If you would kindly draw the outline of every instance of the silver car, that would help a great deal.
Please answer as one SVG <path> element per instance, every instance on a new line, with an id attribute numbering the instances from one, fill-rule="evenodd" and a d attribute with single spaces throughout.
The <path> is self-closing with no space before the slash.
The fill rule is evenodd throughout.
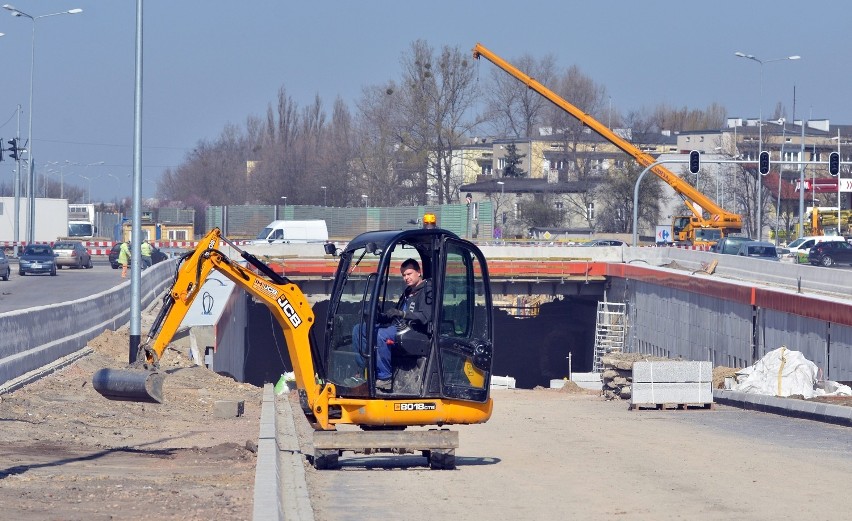
<path id="1" fill-rule="evenodd" d="M 56 243 L 53 248 L 56 257 L 55 259 L 56 267 L 61 269 L 62 267 L 81 268 L 93 268 L 92 261 L 90 252 L 85 248 L 81 241 L 61 241 Z"/>

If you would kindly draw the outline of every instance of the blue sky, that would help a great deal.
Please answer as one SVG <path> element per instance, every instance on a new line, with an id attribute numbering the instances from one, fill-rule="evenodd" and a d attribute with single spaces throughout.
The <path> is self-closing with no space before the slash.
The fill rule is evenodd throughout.
<path id="1" fill-rule="evenodd" d="M 756 117 L 761 106 L 766 117 L 780 100 L 791 113 L 796 85 L 797 115 L 852 125 L 852 106 L 848 100 L 850 40 L 847 36 L 849 16 L 842 3 L 819 0 L 806 3 L 783 0 L 688 2 L 669 0 L 616 2 L 533 0 L 529 2 L 442 0 L 415 2 L 381 0 L 296 2 L 280 0 L 149 0 L 144 3 L 143 197 L 152 196 L 161 171 L 178 165 L 199 140 L 216 138 L 228 123 L 242 126 L 249 115 L 263 116 L 282 85 L 301 107 L 319 95 L 329 109 L 338 95 L 353 109 L 363 87 L 399 78 L 399 59 L 415 39 L 424 39 L 437 49 L 444 44 L 470 50 L 478 41 L 510 62 L 526 52 L 539 58 L 551 53 L 562 68 L 575 65 L 608 90 L 614 107 L 623 112 L 666 104 L 701 109 L 716 101 L 726 107 L 730 116 Z M 63 168 L 65 181 L 86 188 L 89 176 L 94 201 L 131 194 L 136 1 L 126 0 L 1 0 L 35 16 L 82 7 L 82 14 L 42 18 L 36 22 L 33 116 L 33 149 L 37 166 L 55 161 L 79 163 Z M 22 105 L 21 136 L 26 137 L 32 23 L 0 9 L 0 115 L 0 136 L 6 141 L 16 133 L 15 106 Z M 733 56 L 736 50 L 768 60 L 799 54 L 803 59 L 763 64 L 763 96 L 760 92 L 760 64 Z M 12 180 L 12 161 L 0 162 L 0 180 Z M 478 65 L 481 81 L 488 81 L 493 66 L 482 60 Z"/>

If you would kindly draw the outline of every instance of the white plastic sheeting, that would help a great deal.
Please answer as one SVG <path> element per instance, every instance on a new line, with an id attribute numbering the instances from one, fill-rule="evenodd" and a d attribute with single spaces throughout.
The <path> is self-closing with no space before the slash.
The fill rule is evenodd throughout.
<path id="1" fill-rule="evenodd" d="M 852 395 L 852 388 L 830 381 L 821 382 L 818 378 L 819 374 L 819 369 L 816 364 L 805 358 L 801 352 L 790 350 L 784 346 L 768 353 L 755 364 L 742 370 L 737 373 L 737 383 L 733 384 L 732 390 L 748 393 L 784 397 L 792 395 L 801 395 L 806 399 L 821 395 Z"/>

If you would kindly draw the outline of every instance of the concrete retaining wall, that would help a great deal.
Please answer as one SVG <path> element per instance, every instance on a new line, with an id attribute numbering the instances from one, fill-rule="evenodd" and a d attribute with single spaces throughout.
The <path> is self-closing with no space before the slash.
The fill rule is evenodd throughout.
<path id="1" fill-rule="evenodd" d="M 0 385 L 70 354 L 84 347 L 89 340 L 99 335 L 106 329 L 114 330 L 130 321 L 130 299 L 131 289 L 130 280 L 110 290 L 76 301 L 24 309 L 0 314 L 0 329 L 2 336 L 0 347 Z M 168 260 L 157 264 L 142 272 L 140 293 L 143 307 L 151 303 L 173 280 L 175 260 Z"/>

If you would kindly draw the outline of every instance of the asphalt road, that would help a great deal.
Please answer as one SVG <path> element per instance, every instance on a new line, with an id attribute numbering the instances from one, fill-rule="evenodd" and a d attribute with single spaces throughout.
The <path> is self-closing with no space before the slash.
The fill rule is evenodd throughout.
<path id="1" fill-rule="evenodd" d="M 8 281 L 0 281 L 0 313 L 72 300 L 77 300 L 108 289 L 125 281 L 120 278 L 120 271 L 111 268 L 105 256 L 93 256 L 94 267 L 90 269 L 75 269 L 65 268 L 58 270 L 56 276 L 38 274 L 22 276 L 18 274 L 17 259 L 10 259 L 11 276 Z"/>
<path id="2" fill-rule="evenodd" d="M 315 519 L 329 521 L 370 518 L 427 521 L 438 519 L 521 519 L 717 520 L 846 519 L 850 500 L 842 485 L 852 470 L 852 444 L 847 427 L 721 406 L 711 410 L 628 410 L 627 402 L 607 402 L 598 397 L 566 395 L 554 390 L 494 390 L 494 416 L 486 424 L 453 427 L 460 432 L 460 447 L 456 451 L 456 471 L 430 471 L 420 455 L 343 455 L 340 470 L 319 471 L 306 467 L 306 478 Z M 303 451 L 311 450 L 307 423 L 295 403 L 293 414 L 305 444 Z"/>

